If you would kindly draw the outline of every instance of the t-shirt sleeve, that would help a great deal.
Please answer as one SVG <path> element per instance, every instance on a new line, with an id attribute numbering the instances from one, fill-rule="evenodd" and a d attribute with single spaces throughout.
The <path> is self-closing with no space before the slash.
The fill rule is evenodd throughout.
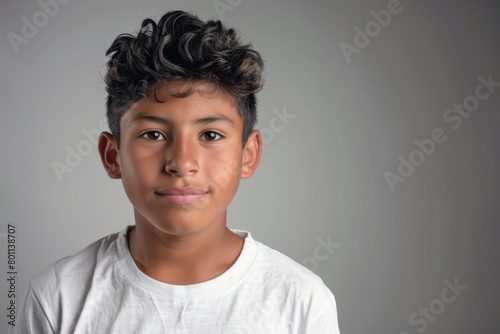
<path id="1" fill-rule="evenodd" d="M 15 326 L 11 326 L 9 330 L 9 334 L 25 334 L 46 333 L 48 334 L 55 333 L 46 315 L 45 311 L 41 305 L 39 300 L 36 295 L 31 284 L 30 284 L 20 305 Z"/>
<path id="2" fill-rule="evenodd" d="M 335 300 L 334 296 L 330 292 L 329 296 L 329 300 L 324 303 L 317 313 L 317 314 L 310 324 L 307 333 L 316 334 L 340 334 L 338 322 L 337 309 Z"/>

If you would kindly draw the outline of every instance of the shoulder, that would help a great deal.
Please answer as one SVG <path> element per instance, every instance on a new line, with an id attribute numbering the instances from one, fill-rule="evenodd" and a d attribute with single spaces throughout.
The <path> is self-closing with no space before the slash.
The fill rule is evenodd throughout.
<path id="1" fill-rule="evenodd" d="M 35 294 L 42 294 L 49 298 L 49 292 L 55 298 L 60 290 L 70 287 L 74 289 L 73 291 L 81 290 L 85 290 L 91 282 L 94 272 L 100 268 L 105 268 L 118 260 L 122 256 L 118 240 L 125 232 L 124 230 L 120 232 L 111 234 L 96 241 L 73 255 L 61 259 L 53 263 L 33 277 L 30 284 L 32 289 Z"/>
<path id="2" fill-rule="evenodd" d="M 118 233 L 109 235 L 94 242 L 82 250 L 73 255 L 58 260 L 34 276 L 31 280 L 28 288 L 20 305 L 16 329 L 22 332 L 28 332 L 28 328 L 44 333 L 71 332 L 72 321 L 75 315 L 79 314 L 87 293 L 93 285 L 96 277 L 103 278 L 112 271 L 113 266 L 123 255 L 123 246 L 127 228 Z"/>
<path id="3" fill-rule="evenodd" d="M 256 266 L 262 269 L 264 274 L 283 277 L 286 282 L 296 284 L 302 285 L 306 283 L 309 287 L 320 290 L 326 287 L 323 281 L 319 276 L 286 255 L 273 248 L 258 241 L 255 241 L 257 251 L 256 262 Z"/>
<path id="4" fill-rule="evenodd" d="M 252 266 L 252 276 L 255 277 L 285 291 L 288 296 L 294 299 L 296 303 L 309 307 L 313 304 L 320 308 L 327 303 L 331 308 L 335 308 L 335 299 L 332 292 L 319 276 L 286 255 L 260 242 L 253 239 L 250 233 L 246 232 L 250 242 L 255 243 L 256 253 L 254 262 Z"/>
<path id="5" fill-rule="evenodd" d="M 335 298 L 332 292 L 319 276 L 308 269 L 282 253 L 260 242 L 253 240 L 249 232 L 245 232 L 249 242 L 255 244 L 256 254 L 254 262 L 248 275 L 248 280 L 254 280 L 254 286 L 263 291 L 261 298 L 265 309 L 266 302 L 275 306 L 284 314 L 289 314 L 288 319 L 295 323 L 294 328 L 303 328 L 303 332 L 312 333 L 338 333 L 337 310 Z"/>

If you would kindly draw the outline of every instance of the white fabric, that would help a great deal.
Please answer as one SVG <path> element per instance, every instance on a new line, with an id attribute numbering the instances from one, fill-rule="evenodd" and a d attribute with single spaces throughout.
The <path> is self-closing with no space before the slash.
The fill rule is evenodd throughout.
<path id="1" fill-rule="evenodd" d="M 242 252 L 234 264 L 223 274 L 211 280 L 197 284 L 181 286 L 162 283 L 147 276 L 138 269 L 130 254 L 126 238 L 128 228 L 97 241 L 78 253 L 58 261 L 34 277 L 19 310 L 14 333 L 119 333 L 201 333 L 205 334 L 218 333 L 329 334 L 339 334 L 335 297 L 318 276 L 282 254 L 254 240 L 249 232 L 232 230 L 245 239 Z"/>

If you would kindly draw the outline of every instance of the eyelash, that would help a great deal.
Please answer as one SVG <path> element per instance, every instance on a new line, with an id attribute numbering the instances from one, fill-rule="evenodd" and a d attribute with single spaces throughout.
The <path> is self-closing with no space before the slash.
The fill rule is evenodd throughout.
<path id="1" fill-rule="evenodd" d="M 225 137 L 223 136 L 217 132 L 213 131 L 205 131 L 202 135 L 203 138 L 206 134 L 210 133 L 214 134 L 219 137 L 219 138 L 212 140 L 204 140 L 210 142 L 217 141 Z"/>
<path id="2" fill-rule="evenodd" d="M 141 133 L 141 138 L 143 138 L 150 141 L 157 141 L 166 139 L 164 135 L 161 132 L 157 131 L 149 131 L 142 134 Z M 151 135 L 152 134 L 156 134 L 162 137 L 161 139 L 152 139 L 147 136 Z"/>
<path id="3" fill-rule="evenodd" d="M 158 131 L 149 131 L 142 134 L 141 133 L 141 137 L 145 139 L 150 141 L 154 141 L 165 140 L 165 135 Z M 201 137 L 203 137 L 207 134 L 214 134 L 219 137 L 217 138 L 212 140 L 208 140 L 204 139 L 204 141 L 212 142 L 213 141 L 217 141 L 225 137 L 223 136 L 217 132 L 213 131 L 206 131 L 202 133 Z M 162 137 L 159 139 L 152 139 L 148 136 L 152 134 L 155 134 L 160 137 Z"/>

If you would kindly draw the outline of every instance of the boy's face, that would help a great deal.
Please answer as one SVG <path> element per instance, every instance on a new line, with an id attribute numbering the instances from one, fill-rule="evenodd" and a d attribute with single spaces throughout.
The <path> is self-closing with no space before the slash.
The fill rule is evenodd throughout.
<path id="1" fill-rule="evenodd" d="M 195 92 L 185 98 L 178 98 L 168 95 L 163 89 L 156 94 L 161 103 L 149 98 L 138 101 L 125 113 L 120 122 L 120 149 L 108 132 L 101 135 L 99 147 L 104 166 L 111 178 L 121 178 L 127 195 L 134 207 L 136 222 L 148 224 L 150 228 L 169 234 L 180 235 L 197 232 L 216 222 L 225 224 L 226 209 L 236 193 L 240 178 L 250 177 L 257 166 L 260 158 L 262 144 L 259 131 L 252 132 L 244 148 L 242 146 L 243 121 L 231 99 L 222 93 L 207 97 Z M 182 82 L 170 82 L 169 87 L 174 91 L 186 89 Z M 199 84 L 195 87 L 202 90 L 212 88 L 206 84 Z"/>

